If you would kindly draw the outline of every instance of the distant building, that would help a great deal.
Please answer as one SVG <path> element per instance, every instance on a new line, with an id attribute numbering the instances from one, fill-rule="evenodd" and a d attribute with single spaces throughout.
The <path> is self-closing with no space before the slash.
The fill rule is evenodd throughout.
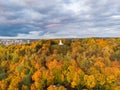
<path id="1" fill-rule="evenodd" d="M 28 45 L 30 42 L 30 40 L 27 40 Z"/>
<path id="2" fill-rule="evenodd" d="M 30 40 L 8 40 L 10 39 L 6 40 L 2 39 L 4 40 L 0 40 L 0 44 L 6 45 L 6 46 L 14 44 L 29 44 L 30 42 Z"/>
<path id="3" fill-rule="evenodd" d="M 60 40 L 59 45 L 63 45 L 62 40 Z"/>

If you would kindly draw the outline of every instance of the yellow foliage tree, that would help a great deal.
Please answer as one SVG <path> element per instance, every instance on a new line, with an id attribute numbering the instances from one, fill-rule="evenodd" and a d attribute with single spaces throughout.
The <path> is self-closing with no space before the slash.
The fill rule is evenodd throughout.
<path id="1" fill-rule="evenodd" d="M 90 89 L 94 87 L 95 87 L 96 83 L 96 81 L 94 75 L 85 75 L 84 77 L 84 81 L 87 88 Z"/>

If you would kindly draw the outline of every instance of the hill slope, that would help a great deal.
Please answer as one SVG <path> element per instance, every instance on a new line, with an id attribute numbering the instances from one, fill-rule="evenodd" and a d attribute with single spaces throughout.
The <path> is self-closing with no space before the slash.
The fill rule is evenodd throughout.
<path id="1" fill-rule="evenodd" d="M 63 40 L 61 41 L 65 44 L 63 45 L 58 45 L 59 41 L 60 40 L 40 40 L 29 44 L 17 45 L 3 46 L 2 44 L 0 47 L 0 90 L 47 90 L 67 90 L 65 89 L 72 90 L 92 89 L 95 90 L 119 90 L 120 88 L 120 40 L 119 38 L 99 39 L 91 38 L 87 38 L 89 39 L 75 39 Z"/>

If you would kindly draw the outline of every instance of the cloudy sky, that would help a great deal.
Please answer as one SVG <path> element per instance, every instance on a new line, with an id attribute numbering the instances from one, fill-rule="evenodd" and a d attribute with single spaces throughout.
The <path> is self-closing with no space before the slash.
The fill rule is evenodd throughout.
<path id="1" fill-rule="evenodd" d="M 120 0 L 0 0 L 0 38 L 31 38 L 35 39 L 44 38 L 73 38 L 94 37 L 120 37 Z"/>

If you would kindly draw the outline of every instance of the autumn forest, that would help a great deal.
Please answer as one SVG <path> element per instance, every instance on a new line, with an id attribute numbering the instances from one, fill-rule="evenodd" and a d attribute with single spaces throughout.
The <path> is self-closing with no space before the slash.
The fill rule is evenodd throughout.
<path id="1" fill-rule="evenodd" d="M 19 44 L 6 46 L 2 45 L 0 45 L 0 90 L 120 90 L 120 38 L 86 38 L 82 39 L 62 39 L 63 45 L 58 45 L 59 41 L 60 40 L 40 40 L 32 42 L 28 44 Z"/>

